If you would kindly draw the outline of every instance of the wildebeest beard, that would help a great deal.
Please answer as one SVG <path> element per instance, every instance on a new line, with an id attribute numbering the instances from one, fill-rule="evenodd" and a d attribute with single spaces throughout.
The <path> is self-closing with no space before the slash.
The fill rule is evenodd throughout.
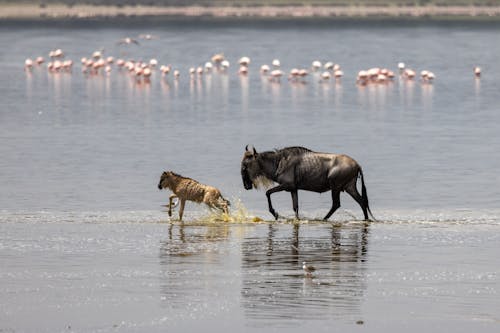
<path id="1" fill-rule="evenodd" d="M 258 176 L 251 180 L 253 185 L 256 189 L 266 189 L 270 188 L 274 185 L 274 181 L 263 175 L 260 175 Z"/>

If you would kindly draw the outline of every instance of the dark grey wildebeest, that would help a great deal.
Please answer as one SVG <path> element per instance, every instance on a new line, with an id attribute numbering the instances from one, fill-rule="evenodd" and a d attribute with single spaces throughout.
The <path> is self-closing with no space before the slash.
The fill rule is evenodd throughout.
<path id="1" fill-rule="evenodd" d="M 289 147 L 277 150 L 258 153 L 254 148 L 248 149 L 247 145 L 241 164 L 241 173 L 244 186 L 247 190 L 263 186 L 270 187 L 275 183 L 279 184 L 267 190 L 266 194 L 270 213 L 278 220 L 278 214 L 274 209 L 271 202 L 271 194 L 282 191 L 287 191 L 291 193 L 295 215 L 298 220 L 298 190 L 305 190 L 321 193 L 331 190 L 333 204 L 331 208 L 324 218 L 326 221 L 340 206 L 340 192 L 344 191 L 351 195 L 356 202 L 361 206 L 365 220 L 369 220 L 368 213 L 373 217 L 369 207 L 368 198 L 361 166 L 353 159 L 346 155 L 316 152 L 303 147 Z M 358 176 L 361 178 L 362 195 L 358 191 L 356 185 Z"/>

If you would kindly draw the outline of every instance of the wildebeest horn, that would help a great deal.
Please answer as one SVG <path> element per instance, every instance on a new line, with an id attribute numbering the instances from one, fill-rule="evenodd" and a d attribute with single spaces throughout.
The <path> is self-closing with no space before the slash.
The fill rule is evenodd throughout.
<path id="1" fill-rule="evenodd" d="M 251 146 L 253 155 L 256 155 L 257 153 L 256 149 L 254 148 L 256 147 Z M 246 145 L 245 149 L 248 153 L 249 151 L 249 145 Z"/>

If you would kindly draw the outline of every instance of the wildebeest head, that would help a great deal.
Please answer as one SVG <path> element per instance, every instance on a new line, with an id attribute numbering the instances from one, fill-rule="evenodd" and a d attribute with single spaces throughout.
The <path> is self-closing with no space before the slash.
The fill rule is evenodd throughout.
<path id="1" fill-rule="evenodd" d="M 170 183 L 170 180 L 172 176 L 173 175 L 171 171 L 167 171 L 169 172 L 163 172 L 161 176 L 160 181 L 158 185 L 158 188 L 161 190 L 165 188 L 168 188 Z"/>
<path id="2" fill-rule="evenodd" d="M 241 164 L 241 172 L 244 188 L 248 190 L 252 189 L 254 179 L 260 176 L 261 173 L 259 165 L 257 160 L 258 154 L 254 147 L 249 151 L 248 144 L 245 148 L 245 152 Z"/>

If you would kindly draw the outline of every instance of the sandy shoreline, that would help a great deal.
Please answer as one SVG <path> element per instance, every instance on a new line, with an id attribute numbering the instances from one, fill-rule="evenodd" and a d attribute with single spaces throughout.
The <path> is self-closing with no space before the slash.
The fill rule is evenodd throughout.
<path id="1" fill-rule="evenodd" d="M 50 5 L 44 8 L 33 4 L 17 5 L 4 4 L 0 8 L 0 20 L 39 20 L 114 18 L 112 17 L 128 18 L 145 16 L 152 17 L 193 18 L 201 17 L 219 19 L 234 18 L 286 19 L 329 18 L 365 18 L 378 17 L 401 18 L 435 18 L 444 17 L 448 18 L 473 19 L 489 18 L 500 19 L 500 6 L 402 6 L 398 7 L 394 6 L 280 6 L 244 7 L 203 7 L 199 6 L 181 7 L 126 6 L 121 7 L 107 6 L 98 6 L 78 5 L 71 7 L 63 5 Z"/>

